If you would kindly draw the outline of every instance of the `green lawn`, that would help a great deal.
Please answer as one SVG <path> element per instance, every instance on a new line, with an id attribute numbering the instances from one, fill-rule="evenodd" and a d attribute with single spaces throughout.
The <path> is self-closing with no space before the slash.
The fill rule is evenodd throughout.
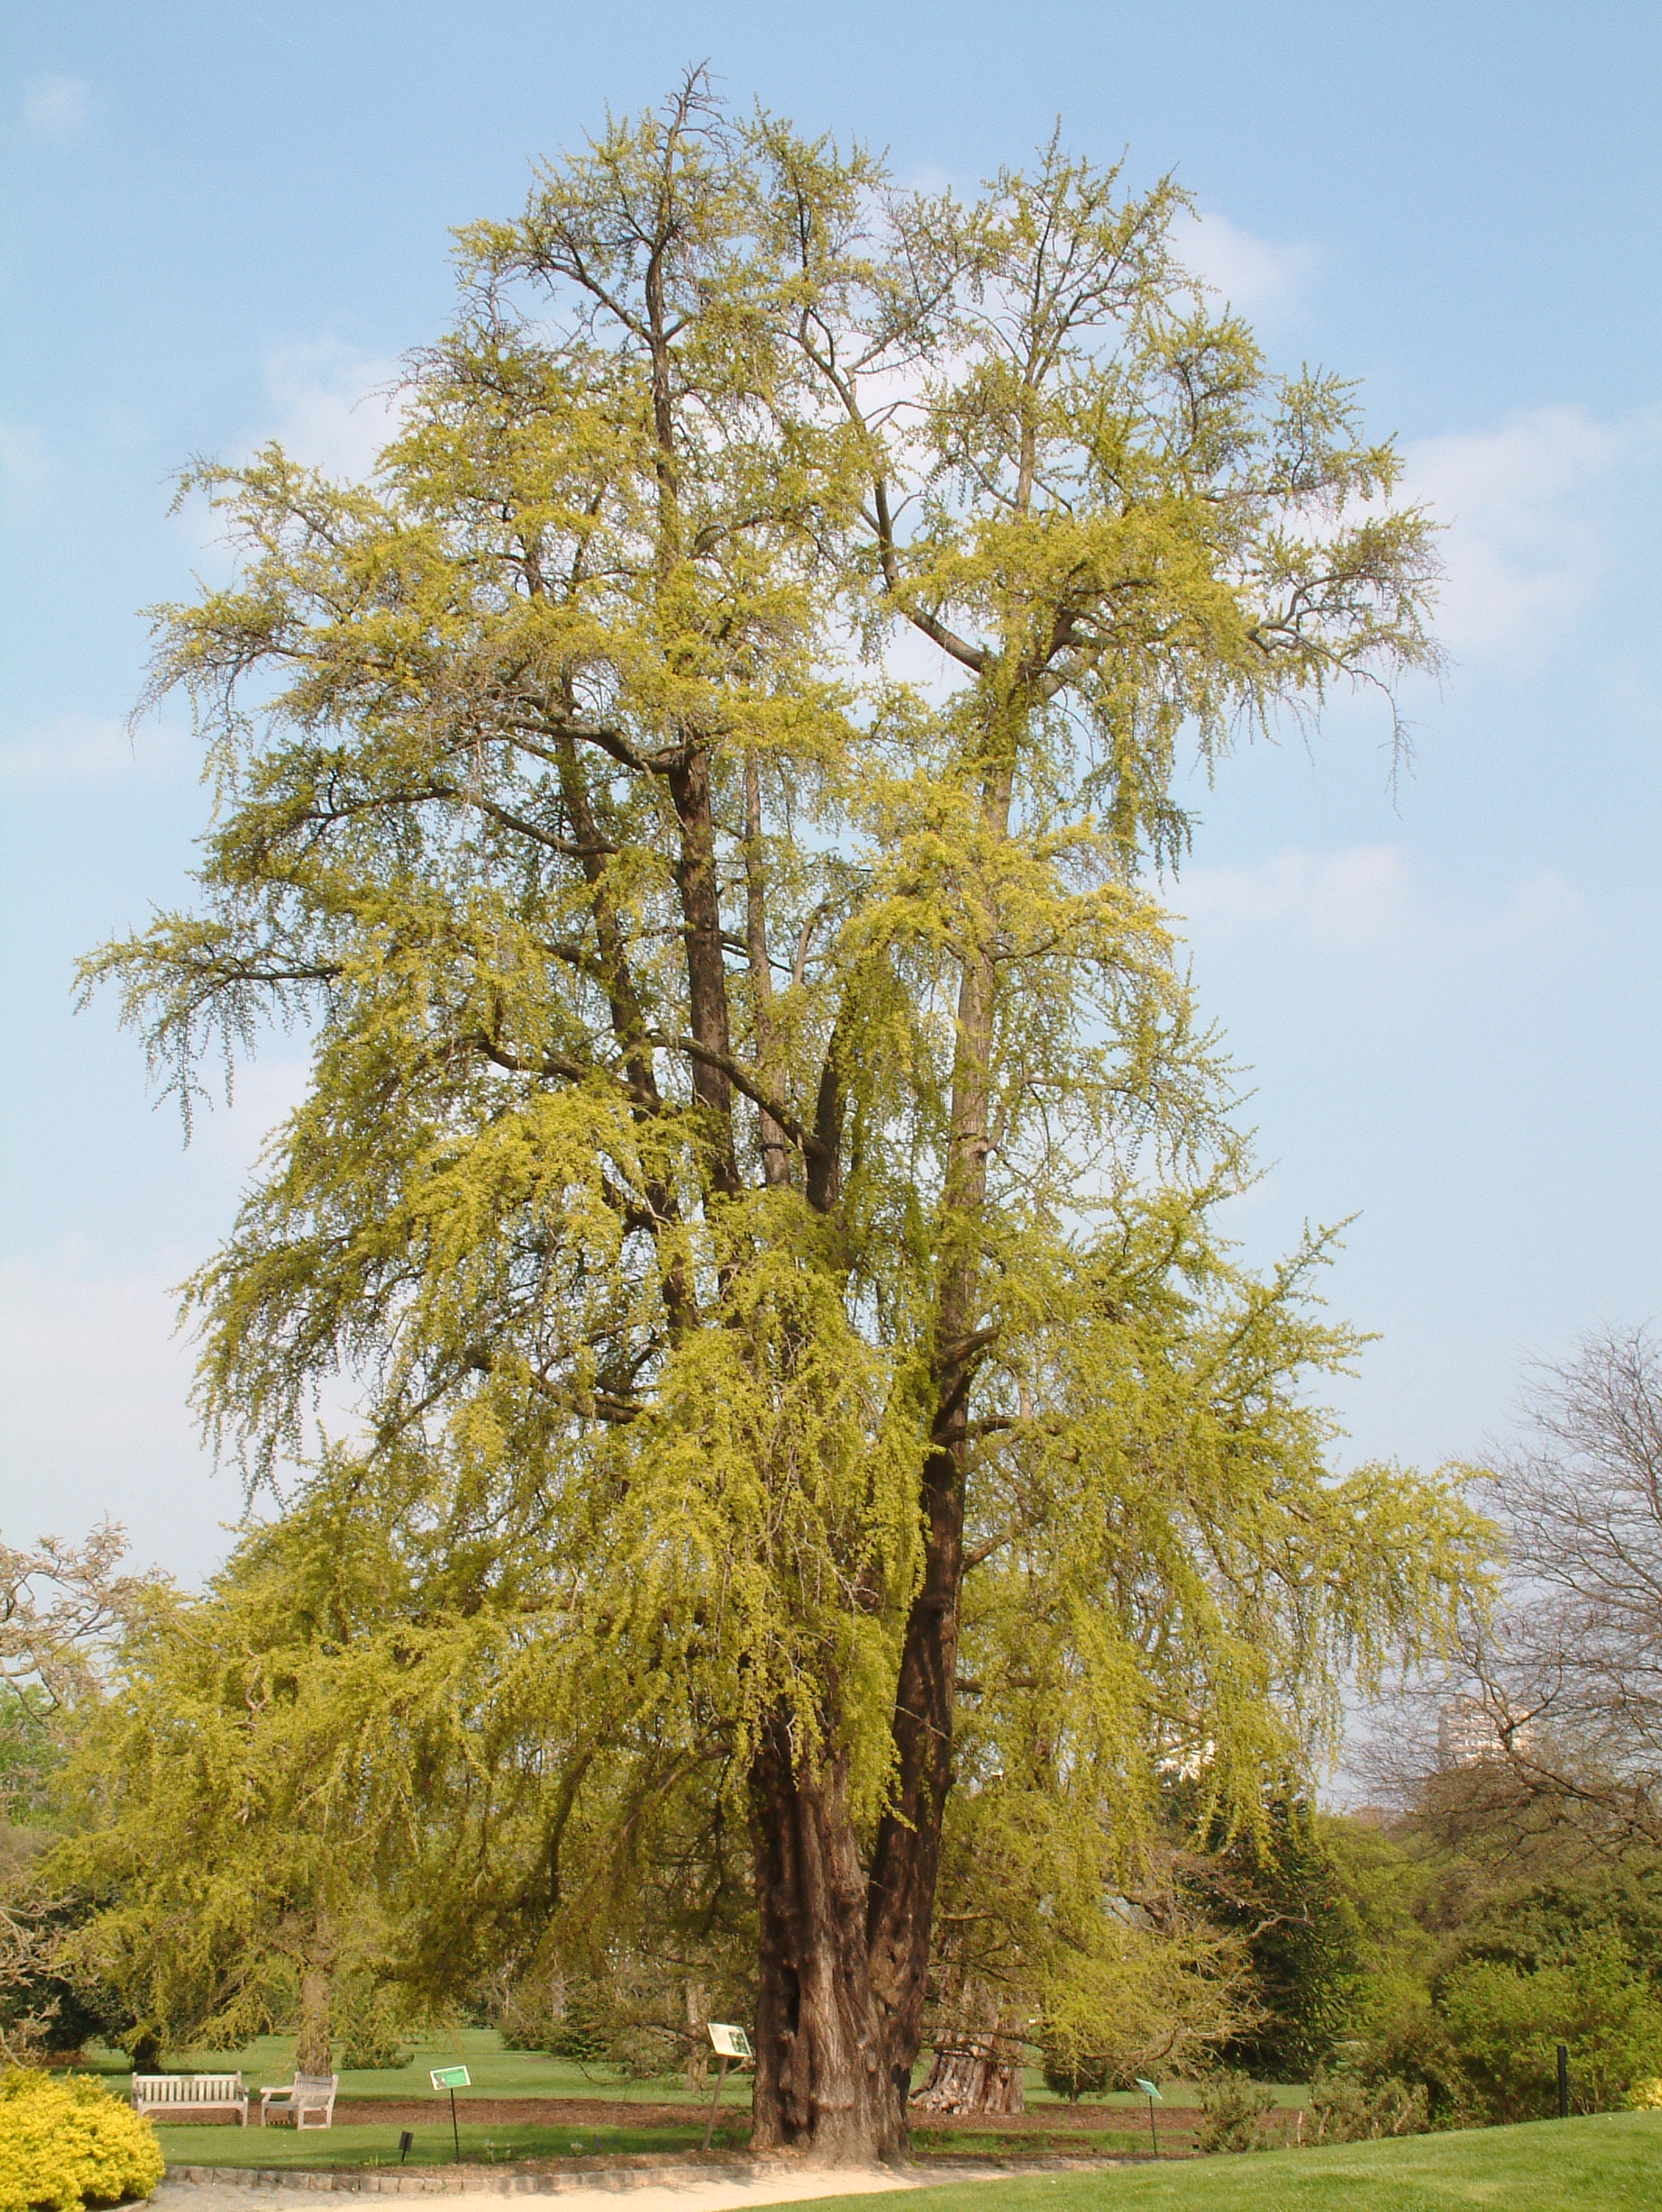
<path id="1" fill-rule="evenodd" d="M 388 2098 L 403 2100 L 431 2095 L 428 2069 L 459 2063 L 468 2065 L 475 2094 L 491 2096 L 593 2098 L 656 2105 L 682 2102 L 707 2106 L 710 2091 L 691 2096 L 679 2075 L 643 2081 L 627 2077 L 608 2063 L 584 2065 L 539 2053 L 507 2050 L 492 2029 L 463 2028 L 446 2035 L 411 2038 L 415 2053 L 409 2067 L 395 2070 L 350 2070 L 342 2073 L 339 2094 L 343 2099 Z M 293 2077 L 293 2036 L 263 2037 L 235 2052 L 168 2052 L 160 2070 L 169 2072 L 240 2070 L 249 2085 L 286 2082 Z M 87 2062 L 118 2094 L 125 2094 L 130 2070 L 124 2055 L 92 2051 Z M 1024 2072 L 1024 2101 L 1029 2109 L 1061 2104 L 1035 2069 Z M 1090 2113 L 1107 2107 L 1120 2125 L 1118 2108 L 1146 2109 L 1136 2092 L 1088 2100 L 1083 2109 Z M 725 2087 L 724 2102 L 748 2106 L 749 2075 L 735 2072 Z M 1198 2104 L 1198 2090 L 1176 2082 L 1165 2087 L 1166 2102 L 1177 2107 Z M 1278 2106 L 1295 2106 L 1304 2102 L 1305 2089 L 1294 2085 L 1275 2090 Z"/>
<path id="2" fill-rule="evenodd" d="M 464 2028 L 442 2036 L 416 2038 L 412 2063 L 400 2070 L 343 2070 L 338 2093 L 342 2100 L 430 2098 L 429 2069 L 461 2063 L 469 2068 L 475 2094 L 494 2097 L 586 2097 L 658 2105 L 677 2102 L 707 2105 L 709 2092 L 690 2098 L 680 2076 L 644 2081 L 628 2078 L 610 2064 L 581 2065 L 537 2053 L 507 2050 L 494 2030 Z M 239 2070 L 251 2087 L 289 2081 L 293 2075 L 293 2036 L 263 2037 L 235 2052 L 168 2052 L 160 2070 L 169 2072 Z M 120 2054 L 88 2052 L 89 2063 L 118 2094 L 126 2094 L 129 2063 Z M 749 2102 L 748 2077 L 734 2075 L 725 2095 L 727 2101 Z M 458 2091 L 458 2106 L 470 2094 Z"/>
<path id="3" fill-rule="evenodd" d="M 996 2185 L 997 2212 L 1654 2212 L 1662 2203 L 1662 2113 L 1622 2114 L 1319 2149 L 1217 2157 L 1074 2176 L 1031 2176 Z M 904 2212 L 989 2212 L 988 2184 L 971 2183 L 925 2189 L 904 2198 Z M 791 2212 L 847 2212 L 848 2199 L 829 2198 L 793 2207 Z"/>
<path id="4" fill-rule="evenodd" d="M 296 2131 L 288 2126 L 264 2129 L 221 2124 L 159 2126 L 155 2133 L 170 2169 L 185 2166 L 284 2168 L 361 2167 L 398 2164 L 399 2125 L 393 2123 Z M 462 2115 L 458 2096 L 459 2135 L 464 2163 L 584 2159 L 599 2154 L 686 2153 L 701 2146 L 704 2126 L 691 2118 L 684 2127 L 599 2129 L 468 2122 Z M 455 2156 L 447 2101 L 429 2123 L 416 2126 L 409 2161 L 413 2166 L 449 2164 Z M 748 2122 L 718 2126 L 712 2148 L 716 2150 L 743 2148 L 748 2141 Z"/>

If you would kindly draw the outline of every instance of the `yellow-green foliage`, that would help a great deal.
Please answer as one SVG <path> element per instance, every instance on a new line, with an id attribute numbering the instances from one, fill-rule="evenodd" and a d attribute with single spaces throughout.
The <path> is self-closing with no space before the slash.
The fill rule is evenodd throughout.
<path id="1" fill-rule="evenodd" d="M 1642 2110 L 1662 2110 L 1662 2078 L 1653 2077 L 1639 2081 L 1633 2085 L 1627 2094 L 1626 2102 L 1630 2108 Z"/>
<path id="2" fill-rule="evenodd" d="M 60 2080 L 25 2069 L 12 2069 L 0 2076 L 0 2212 L 30 2212 L 30 2208 L 52 2208 L 52 2212 L 77 2212 L 84 2203 L 108 2203 L 149 2196 L 163 2175 L 164 2160 L 151 2126 L 91 2078 Z"/>
<path id="3" fill-rule="evenodd" d="M 1099 1899 L 1174 1763 L 1234 1821 L 1331 1735 L 1340 1683 L 1433 1640 L 1479 1571 L 1484 1536 L 1448 1482 L 1374 1468 L 1336 1479 L 1310 1388 L 1355 1348 L 1312 1313 L 1313 1249 L 1263 1282 L 1230 1267 L 1210 1220 L 1250 1175 L 1223 1059 L 1195 1011 L 1155 870 L 1182 857 L 1179 738 L 1215 758 L 1240 731 L 1426 662 L 1432 539 L 1337 379 L 1277 376 L 1174 259 L 1176 191 L 1137 192 L 1051 145 L 973 204 L 893 192 L 870 158 L 720 115 L 698 85 L 539 176 L 525 219 L 465 234 L 456 327 L 412 369 L 399 434 L 367 485 L 332 485 L 270 449 L 240 469 L 197 471 L 246 556 L 236 583 L 159 612 L 155 690 L 192 698 L 219 792 L 196 906 L 93 957 L 189 1106 L 204 1046 L 246 1047 L 274 1017 L 310 1025 L 312 1079 L 190 1297 L 203 1325 L 203 1410 L 260 1468 L 294 1451 L 320 1388 L 343 1371 L 361 1385 L 366 1463 L 330 1461 L 303 1509 L 248 1545 L 223 1586 L 136 1649 L 103 1748 L 82 1771 L 120 1837 L 84 1874 L 123 1898 L 93 1945 L 113 1978 L 167 1927 L 191 1931 L 155 1966 L 225 2030 L 270 2000 L 231 1939 L 343 1914 L 326 1893 L 394 1897 L 410 1973 L 464 1983 L 459 1946 L 564 1942 L 664 1909 L 706 1931 L 747 1892 L 752 1756 L 763 1720 L 804 1769 L 828 1759 L 862 1849 L 920 1771 L 923 1717 L 895 1696 L 907 1637 L 927 1639 L 962 1796 L 949 1872 L 979 1866 L 957 1925 L 992 1930 L 974 1966 L 1006 1982 L 1110 1990 L 1121 1964 Z M 886 653 L 897 630 L 931 641 L 927 688 Z"/>

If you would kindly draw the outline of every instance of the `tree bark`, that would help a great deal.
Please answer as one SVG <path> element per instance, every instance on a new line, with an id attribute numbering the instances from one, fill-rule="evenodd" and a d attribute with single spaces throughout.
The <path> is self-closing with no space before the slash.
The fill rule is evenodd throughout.
<path id="1" fill-rule="evenodd" d="M 847 1806 L 842 1762 L 828 1753 L 813 1771 L 793 1744 L 788 1717 L 776 1714 L 768 1725 L 750 1777 L 756 1889 L 761 1929 L 752 2141 L 755 2148 L 796 2148 L 836 2163 L 895 2158 L 906 2146 L 903 2095 L 897 2097 L 889 2066 L 884 2011 L 873 1985 L 864 1936 L 866 1882 Z"/>
<path id="2" fill-rule="evenodd" d="M 312 1959 L 304 1964 L 300 1976 L 300 2017 L 294 2056 L 295 2074 L 324 2076 L 331 2073 L 331 1968 Z"/>
<path id="3" fill-rule="evenodd" d="M 1023 2111 L 1023 2093 L 1018 2050 L 994 2029 L 941 2040 L 936 2047 L 928 2077 L 911 2100 L 913 2108 L 949 2114 L 972 2113 L 1014 2114 Z"/>
<path id="4" fill-rule="evenodd" d="M 689 1027 L 695 1042 L 725 1060 L 731 1055 L 731 1033 L 719 876 L 716 861 L 708 754 L 701 744 L 692 742 L 666 775 L 680 830 L 680 848 L 675 871 L 683 920 Z M 736 1196 L 740 1187 L 733 1143 L 731 1080 L 718 1066 L 694 1059 L 689 1079 L 695 1098 L 709 1117 L 709 1178 L 722 1196 Z"/>
<path id="5" fill-rule="evenodd" d="M 873 1978 L 886 2010 L 890 2075 L 902 2113 L 921 2037 L 943 1819 L 949 1790 L 968 1449 L 968 1396 L 990 1338 L 980 1327 L 982 1301 L 980 1221 L 986 1205 L 990 1131 L 992 1047 L 999 983 L 996 954 L 997 893 L 989 887 L 982 899 L 967 897 L 952 1094 L 951 1139 L 941 1206 L 945 1251 L 933 1336 L 934 1414 L 923 1478 L 925 1561 L 903 1643 L 893 1720 L 898 1771 L 891 1803 L 878 1826 L 870 1875 L 867 1931 Z M 1009 700 L 988 716 L 991 738 L 980 817 L 990 842 L 1001 842 L 1008 833 L 1019 707 Z"/>

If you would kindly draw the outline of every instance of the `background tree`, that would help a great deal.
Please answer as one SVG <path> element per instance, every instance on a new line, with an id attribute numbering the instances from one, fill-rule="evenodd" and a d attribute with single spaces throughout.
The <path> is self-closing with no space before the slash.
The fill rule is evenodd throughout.
<path id="1" fill-rule="evenodd" d="M 56 1889 L 85 1905 L 53 1948 L 58 1970 L 118 2006 L 154 2049 L 229 2048 L 297 2021 L 296 2068 L 328 2074 L 333 2042 L 357 2063 L 377 2063 L 396 2024 L 377 1992 L 389 1983 L 385 1914 L 397 1909 L 398 1870 L 419 1856 L 425 1826 L 420 1794 L 435 1738 L 454 1732 L 454 1714 L 430 1705 L 456 1673 L 434 1658 L 464 1633 L 452 1616 L 434 1627 L 412 1601 L 412 1563 L 388 1540 L 361 1487 L 348 1497 L 325 1481 L 282 1521 L 246 1535 L 202 1599 L 157 1586 L 132 1608 L 102 1697 L 84 1710 L 56 1795 L 64 1826 L 43 1864 Z"/>
<path id="2" fill-rule="evenodd" d="M 1492 1461 L 1488 1484 L 1508 1544 L 1509 1601 L 1491 1628 L 1474 1627 L 1465 1641 L 1466 1676 L 1450 1686 L 1476 1698 L 1501 1756 L 1481 1763 L 1479 1774 L 1513 1799 L 1518 1815 L 1550 1807 L 1617 1844 L 1636 1838 L 1662 1848 L 1662 1353 L 1643 1328 L 1590 1334 L 1565 1365 L 1542 1367 L 1526 1405 L 1530 1422 L 1522 1447 Z"/>
<path id="3" fill-rule="evenodd" d="M 144 1587 L 143 1579 L 118 1573 L 125 1540 L 119 1528 L 106 1522 L 79 1547 L 49 1537 L 22 1549 L 0 1544 L 0 2058 L 9 2063 L 76 2051 L 93 2033 L 112 2038 L 130 2026 L 118 2009 L 67 1980 L 57 1966 L 57 1952 L 76 1913 L 44 1869 L 58 1823 L 52 1793 L 74 1721 L 96 1700 L 101 1656 Z"/>
<path id="4" fill-rule="evenodd" d="M 1242 325 L 1210 309 L 1170 257 L 1171 188 L 1138 196 L 1052 147 L 970 205 L 892 192 L 870 159 L 721 115 L 695 79 L 661 113 L 617 125 L 538 182 L 522 220 L 466 234 L 457 329 L 410 369 L 403 429 L 368 487 L 332 487 L 271 450 L 243 471 L 198 471 L 245 551 L 238 582 L 161 614 L 155 693 L 190 689 L 217 781 L 198 905 L 95 956 L 189 1108 L 202 1050 L 250 1045 L 272 1018 L 310 1024 L 313 1077 L 221 1253 L 197 1279 L 205 1413 L 269 1471 L 325 1375 L 357 1379 L 370 1451 L 419 1468 L 423 1509 L 505 1600 L 489 1728 L 521 1751 L 449 1807 L 481 1861 L 500 1847 L 474 1816 L 501 1790 L 556 1922 L 649 1830 L 707 1855 L 718 1890 L 745 1835 L 757 1934 L 755 2141 L 864 2154 L 896 2148 L 920 2034 L 950 1788 L 1002 1765 L 1036 1831 L 1058 1775 L 1075 1777 L 1047 1880 L 1083 1895 L 1088 1869 L 1145 1827 L 1161 1762 L 1206 1745 L 1216 1807 L 1235 1821 L 1331 1727 L 1337 1669 L 1418 1644 L 1478 1562 L 1479 1530 L 1443 1486 L 1380 1468 L 1333 1481 L 1307 1381 L 1350 1348 L 1304 1310 L 1310 1255 L 1262 1285 L 1230 1270 L 1206 1222 L 1243 1173 L 1226 1090 L 1143 877 L 1184 845 L 1170 778 L 1184 732 L 1213 755 L 1242 726 L 1427 660 L 1428 526 L 1388 504 L 1395 459 L 1360 438 L 1346 386 L 1269 375 Z M 902 629 L 933 655 L 927 685 L 883 655 Z"/>

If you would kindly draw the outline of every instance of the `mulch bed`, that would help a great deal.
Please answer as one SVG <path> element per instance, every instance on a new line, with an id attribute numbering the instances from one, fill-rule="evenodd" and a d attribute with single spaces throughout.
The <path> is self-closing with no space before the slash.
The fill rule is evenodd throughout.
<path id="1" fill-rule="evenodd" d="M 708 2111 L 687 2105 L 660 2105 L 591 2099 L 518 2097 L 500 2099 L 468 2094 L 457 2097 L 457 2116 L 471 2123 L 570 2127 L 591 2130 L 632 2128 L 702 2127 Z M 432 2124 L 439 2115 L 449 2124 L 449 2100 L 440 2095 L 423 2099 L 338 2099 L 333 2111 L 336 2124 Z M 719 2123 L 745 2115 L 742 2108 L 723 2109 Z"/>
<path id="2" fill-rule="evenodd" d="M 708 2106 L 569 2098 L 492 2098 L 469 2094 L 457 2100 L 457 2117 L 478 2124 L 567 2127 L 583 2132 L 702 2127 Z M 925 2148 L 931 2136 L 1055 2136 L 1107 2131 L 1147 2131 L 1147 2108 L 1082 2105 L 1043 2106 L 1012 2115 L 915 2113 L 911 2123 L 914 2140 Z M 448 2100 L 436 2097 L 425 2100 L 341 2099 L 333 2115 L 339 2124 L 432 2125 L 440 2116 L 448 2120 Z M 1192 2132 L 1197 2115 L 1180 2107 L 1156 2112 L 1161 2135 Z M 722 2107 L 718 2125 L 749 2119 L 743 2107 Z"/>

